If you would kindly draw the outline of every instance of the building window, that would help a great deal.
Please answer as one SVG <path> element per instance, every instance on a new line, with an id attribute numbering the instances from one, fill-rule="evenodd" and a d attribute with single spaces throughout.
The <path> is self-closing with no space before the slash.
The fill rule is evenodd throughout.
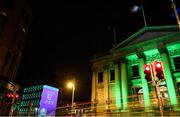
<path id="1" fill-rule="evenodd" d="M 103 72 L 99 72 L 98 75 L 98 83 L 104 82 L 103 81 Z"/>
<path id="2" fill-rule="evenodd" d="M 138 65 L 134 65 L 133 67 L 132 65 L 132 77 L 135 77 L 139 76 L 139 72 Z"/>
<path id="3" fill-rule="evenodd" d="M 173 59 L 175 67 L 175 70 L 180 70 L 180 56 L 176 57 L 173 58 Z"/>
<path id="4" fill-rule="evenodd" d="M 3 73 L 4 71 L 6 66 L 7 66 L 10 59 L 12 55 L 12 54 L 9 50 L 6 55 L 5 60 L 1 69 L 2 71 Z"/>
<path id="5" fill-rule="evenodd" d="M 180 82 L 177 82 L 177 87 L 179 95 L 180 93 Z"/>
<path id="6" fill-rule="evenodd" d="M 12 56 L 12 58 L 10 62 L 10 64 L 8 70 L 8 74 L 11 79 L 14 78 L 14 71 L 16 70 L 17 62 L 17 55 L 13 55 L 15 56 Z"/>
<path id="7" fill-rule="evenodd" d="M 115 70 L 110 70 L 110 81 L 114 81 L 115 79 Z"/>
<path id="8" fill-rule="evenodd" d="M 5 16 L 2 14 L 6 12 L 0 11 L 0 35 L 3 31 L 4 27 L 7 20 L 6 16 Z"/>

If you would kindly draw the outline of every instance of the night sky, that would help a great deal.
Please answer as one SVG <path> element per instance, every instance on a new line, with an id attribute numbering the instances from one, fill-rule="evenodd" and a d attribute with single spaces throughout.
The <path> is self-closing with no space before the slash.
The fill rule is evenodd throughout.
<path id="1" fill-rule="evenodd" d="M 71 90 L 67 89 L 65 85 L 68 79 L 76 78 L 76 82 L 75 101 L 90 101 L 91 93 L 91 65 L 90 61 L 93 57 L 95 55 L 103 54 L 113 47 L 114 42 L 113 29 L 114 27 L 116 34 L 116 39 L 117 43 L 122 41 L 139 30 L 144 27 L 144 24 L 141 11 L 134 13 L 130 13 L 130 8 L 134 5 L 140 5 L 140 0 L 120 0 L 117 2 L 97 2 L 89 1 L 76 3 L 74 2 L 65 2 L 62 0 L 34 0 L 31 5 L 32 9 L 32 25 L 26 46 L 24 52 L 22 63 L 18 74 L 19 82 L 22 86 L 34 84 L 45 84 L 64 89 L 62 90 L 63 96 L 63 100 L 71 100 Z M 176 20 L 171 16 L 173 12 L 169 0 L 143 0 L 144 11 L 146 16 L 147 25 L 151 26 L 156 25 L 176 25 Z M 179 0 L 174 0 L 177 6 L 180 6 Z"/>

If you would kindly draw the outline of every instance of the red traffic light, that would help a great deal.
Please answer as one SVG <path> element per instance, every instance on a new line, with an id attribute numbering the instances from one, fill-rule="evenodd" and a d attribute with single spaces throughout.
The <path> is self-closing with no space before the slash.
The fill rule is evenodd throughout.
<path id="1" fill-rule="evenodd" d="M 161 62 L 155 62 L 155 67 L 158 68 L 162 68 L 162 66 Z"/>
<path id="2" fill-rule="evenodd" d="M 17 98 L 19 98 L 19 95 L 17 94 L 14 96 Z"/>
<path id="3" fill-rule="evenodd" d="M 162 67 L 161 63 L 158 62 L 156 65 L 156 67 L 161 68 Z"/>
<path id="4" fill-rule="evenodd" d="M 144 65 L 144 68 L 145 78 L 148 82 L 151 81 L 152 81 L 151 69 L 149 64 L 145 64 L 147 65 Z"/>
<path id="5" fill-rule="evenodd" d="M 144 67 L 145 71 L 150 71 L 150 65 L 145 65 Z"/>
<path id="6" fill-rule="evenodd" d="M 162 62 L 158 61 L 157 60 L 154 64 L 156 73 L 156 77 L 160 80 L 160 79 L 164 79 L 164 75 L 163 70 Z"/>
<path id="7" fill-rule="evenodd" d="M 12 98 L 13 96 L 13 94 L 9 93 L 8 93 L 5 95 L 9 98 Z"/>
<path id="8" fill-rule="evenodd" d="M 10 97 L 10 94 L 8 93 L 5 95 L 8 97 Z"/>
<path id="9" fill-rule="evenodd" d="M 162 63 L 157 61 L 154 63 L 155 69 L 155 71 L 158 72 L 162 72 L 163 70 Z"/>

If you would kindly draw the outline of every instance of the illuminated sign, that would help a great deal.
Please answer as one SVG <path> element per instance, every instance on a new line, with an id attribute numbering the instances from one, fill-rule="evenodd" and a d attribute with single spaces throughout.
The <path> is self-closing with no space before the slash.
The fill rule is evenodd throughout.
<path id="1" fill-rule="evenodd" d="M 45 112 L 47 116 L 48 115 L 55 116 L 56 106 L 58 97 L 58 93 L 59 89 L 49 86 L 45 85 L 43 86 L 43 90 L 42 92 L 40 105 L 39 110 L 39 115 L 43 114 L 42 113 L 42 110 L 44 114 Z"/>

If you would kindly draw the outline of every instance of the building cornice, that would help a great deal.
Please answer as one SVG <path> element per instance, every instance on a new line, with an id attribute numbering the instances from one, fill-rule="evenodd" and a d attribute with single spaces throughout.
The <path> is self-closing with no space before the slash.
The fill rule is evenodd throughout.
<path id="1" fill-rule="evenodd" d="M 116 48 L 120 47 L 126 44 L 130 41 L 138 36 L 139 36 L 146 32 L 151 31 L 159 31 L 157 30 L 161 31 L 166 30 L 164 31 L 170 30 L 168 31 L 178 30 L 178 26 L 176 25 L 171 25 L 167 26 L 151 26 L 145 27 L 141 29 L 137 32 L 132 35 L 128 38 L 124 40 L 124 41 L 120 43 L 116 46 L 114 47 Z"/>
<path id="2" fill-rule="evenodd" d="M 144 57 L 143 52 L 136 51 L 140 48 L 144 50 L 142 51 L 150 50 L 148 49 L 158 48 L 158 47 L 161 42 L 161 45 L 163 40 L 163 44 L 165 47 L 167 43 L 168 44 L 172 42 L 168 39 L 174 40 L 174 38 L 178 38 L 180 36 L 180 32 L 177 25 L 171 25 L 169 26 L 151 26 L 145 27 L 141 29 L 137 32 L 128 38 L 124 41 L 120 43 L 109 51 L 106 55 L 91 59 L 90 62 L 93 63 L 99 64 L 101 63 L 105 63 L 109 61 L 112 61 L 116 59 L 120 59 L 126 55 L 133 53 L 136 53 L 140 58 L 143 57 Z M 151 37 L 143 41 L 140 41 L 136 43 L 129 43 L 133 40 L 138 39 L 137 37 L 141 36 L 143 34 L 147 32 L 166 32 L 162 35 L 155 37 Z M 150 44 L 152 46 L 147 46 Z M 167 31 L 167 35 L 166 33 Z"/>

